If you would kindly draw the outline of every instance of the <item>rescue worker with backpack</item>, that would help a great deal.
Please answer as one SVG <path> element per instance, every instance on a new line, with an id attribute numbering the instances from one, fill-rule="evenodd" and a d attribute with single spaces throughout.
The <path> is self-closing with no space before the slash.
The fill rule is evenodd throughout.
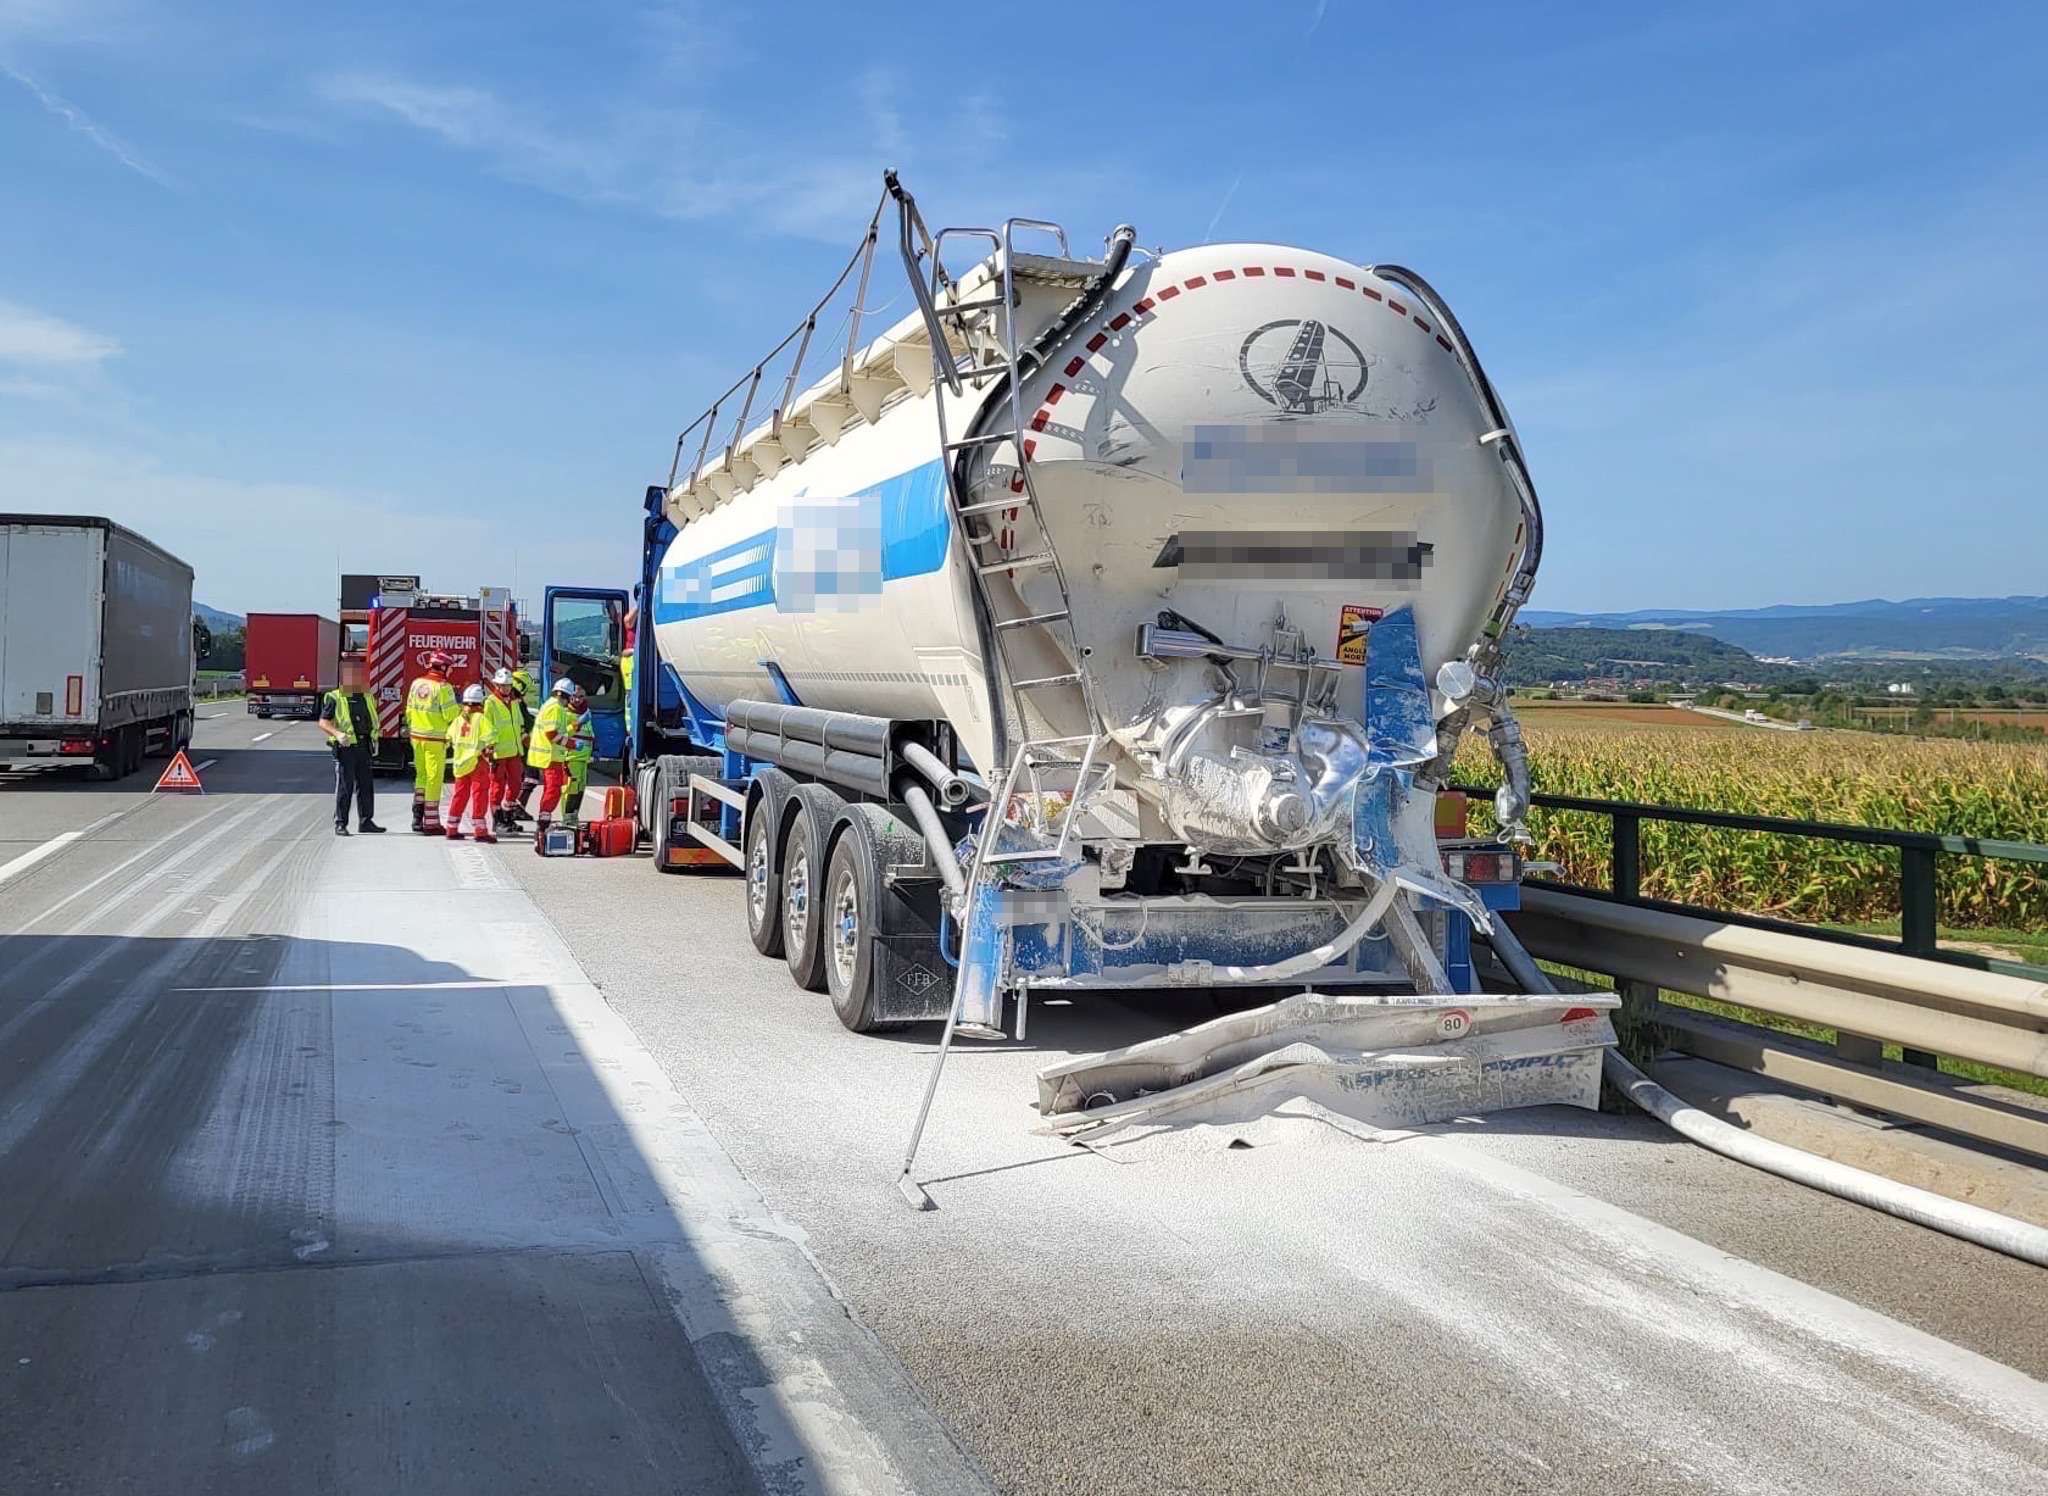
<path id="1" fill-rule="evenodd" d="M 515 679 L 511 671 L 502 667 L 492 676 L 483 714 L 491 740 L 493 779 L 491 794 L 492 820 L 496 830 L 512 833 L 518 831 L 517 803 L 522 787 L 524 743 L 519 706 L 515 696 Z"/>
<path id="2" fill-rule="evenodd" d="M 461 714 L 448 728 L 450 764 L 455 786 L 450 803 L 445 837 L 450 840 L 462 840 L 461 823 L 466 810 L 475 822 L 474 839 L 485 844 L 498 840 L 491 829 L 490 816 L 496 787 L 492 764 L 495 738 L 485 715 L 487 694 L 483 686 L 473 684 L 463 692 Z"/>
<path id="3" fill-rule="evenodd" d="M 575 720 L 568 701 L 576 687 L 566 677 L 555 681 L 551 694 L 536 716 L 526 760 L 529 769 L 540 771 L 542 791 L 535 828 L 535 852 L 544 854 L 546 836 L 567 781 L 567 766 Z"/>
<path id="4" fill-rule="evenodd" d="M 438 649 L 427 656 L 425 673 L 411 682 L 406 699 L 406 716 L 415 769 L 412 830 L 433 834 L 440 831 L 440 800 L 446 760 L 448 730 L 461 711 L 456 695 L 446 676 L 452 660 Z"/>

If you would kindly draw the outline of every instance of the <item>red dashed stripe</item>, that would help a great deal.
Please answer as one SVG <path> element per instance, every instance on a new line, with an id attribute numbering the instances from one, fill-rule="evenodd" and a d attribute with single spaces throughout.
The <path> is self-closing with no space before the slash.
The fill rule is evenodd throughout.
<path id="1" fill-rule="evenodd" d="M 1266 267 L 1248 266 L 1237 269 L 1219 269 L 1206 276 L 1189 276 L 1181 285 L 1161 287 L 1111 319 L 1103 328 L 1090 337 L 1085 346 L 1088 354 L 1095 354 L 1108 344 L 1111 334 L 1121 332 L 1135 320 L 1154 312 L 1158 304 L 1210 285 L 1242 278 L 1263 278 L 1268 272 Z M 1341 290 L 1358 290 L 1398 316 L 1406 317 L 1447 352 L 1456 353 L 1454 345 L 1420 316 L 1412 314 L 1405 305 L 1345 276 L 1330 277 L 1318 270 L 1275 265 L 1270 272 L 1277 278 L 1301 277 L 1316 281 L 1332 280 Z M 1054 383 L 1029 425 L 1033 431 L 1043 432 L 1051 420 L 1051 410 L 1069 390 L 1065 383 Z M 1069 360 L 1064 371 L 1067 379 L 1076 379 L 1087 365 L 1084 355 Z M 1027 438 L 1023 444 L 1023 455 L 1027 461 L 1035 454 L 1036 442 Z M 1023 483 L 1020 473 L 1012 478 L 1012 491 L 1021 491 Z M 1514 558 L 1510 559 L 1509 573 L 1511 578 Z"/>

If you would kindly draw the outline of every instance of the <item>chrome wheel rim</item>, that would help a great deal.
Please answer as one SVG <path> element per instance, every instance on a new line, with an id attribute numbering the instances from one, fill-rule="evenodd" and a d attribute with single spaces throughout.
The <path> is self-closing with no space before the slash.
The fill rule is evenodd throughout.
<path id="1" fill-rule="evenodd" d="M 861 930 L 858 904 L 852 873 L 843 872 L 832 891 L 830 913 L 831 955 L 838 988 L 842 993 L 851 992 L 855 979 Z"/>
<path id="2" fill-rule="evenodd" d="M 805 852 L 798 850 L 793 853 L 785 874 L 785 926 L 786 938 L 792 951 L 800 951 L 803 945 L 807 922 L 808 906 L 808 860 Z"/>
<path id="3" fill-rule="evenodd" d="M 765 924 L 769 900 L 769 879 L 766 834 L 758 834 L 748 861 L 748 892 L 750 918 L 757 932 Z"/>

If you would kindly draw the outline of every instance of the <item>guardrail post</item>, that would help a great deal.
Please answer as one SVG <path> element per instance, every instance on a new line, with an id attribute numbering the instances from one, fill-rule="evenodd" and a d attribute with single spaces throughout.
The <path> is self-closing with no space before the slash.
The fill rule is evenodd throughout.
<path id="1" fill-rule="evenodd" d="M 1901 943 L 1907 955 L 1932 957 L 1938 948 L 1937 919 L 1936 854 L 1931 847 L 1906 846 L 1900 849 L 1901 892 Z M 1938 1068 L 1937 1058 L 1932 1052 L 1906 1048 L 1901 1053 L 1906 1064 L 1932 1069 Z"/>
<path id="2" fill-rule="evenodd" d="M 1612 815 L 1611 890 L 1616 898 L 1628 902 L 1634 902 L 1639 895 L 1640 875 L 1640 818 L 1634 813 L 1617 811 Z"/>

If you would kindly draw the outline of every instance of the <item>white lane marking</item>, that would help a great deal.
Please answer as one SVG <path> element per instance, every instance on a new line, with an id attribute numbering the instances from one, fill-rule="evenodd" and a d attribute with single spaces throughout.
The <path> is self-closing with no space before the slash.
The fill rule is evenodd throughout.
<path id="1" fill-rule="evenodd" d="M 218 760 L 210 758 L 194 765 L 193 768 L 195 773 L 202 771 L 214 765 Z"/>
<path id="2" fill-rule="evenodd" d="M 160 851 L 166 843 L 151 840 L 129 857 L 9 932 L 0 933 L 0 945 L 22 934 L 117 877 L 134 864 Z M 260 799 L 256 805 L 248 808 L 227 804 L 205 811 L 185 830 L 183 847 L 157 870 L 166 872 L 195 853 L 198 848 L 213 840 L 225 826 L 193 840 L 193 834 L 202 823 L 233 812 L 245 820 L 264 803 Z M 135 890 L 131 889 L 115 897 L 115 904 L 132 895 Z M 145 798 L 134 810 L 156 802 L 152 795 Z M 122 811 L 104 820 L 121 819 L 133 811 Z M 69 935 L 78 933 L 85 927 L 82 922 L 77 928 L 64 932 Z"/>
<path id="3" fill-rule="evenodd" d="M 258 735 L 252 739 L 252 743 L 261 743 L 275 736 L 275 731 L 269 731 Z"/>
<path id="4" fill-rule="evenodd" d="M 0 866 L 0 883 L 4 883 L 60 850 L 83 835 L 83 831 L 75 830 L 62 833 Z"/>
<path id="5" fill-rule="evenodd" d="M 467 990 L 518 986 L 527 984 L 507 979 L 474 978 L 463 980 L 413 982 L 323 983 L 176 987 L 167 990 L 183 993 L 216 993 L 239 992 L 262 993 Z"/>
<path id="6" fill-rule="evenodd" d="M 75 841 L 85 837 L 129 812 L 117 811 L 103 816 L 81 828 L 59 834 L 42 844 L 0 866 L 0 883 L 6 882 Z"/>

